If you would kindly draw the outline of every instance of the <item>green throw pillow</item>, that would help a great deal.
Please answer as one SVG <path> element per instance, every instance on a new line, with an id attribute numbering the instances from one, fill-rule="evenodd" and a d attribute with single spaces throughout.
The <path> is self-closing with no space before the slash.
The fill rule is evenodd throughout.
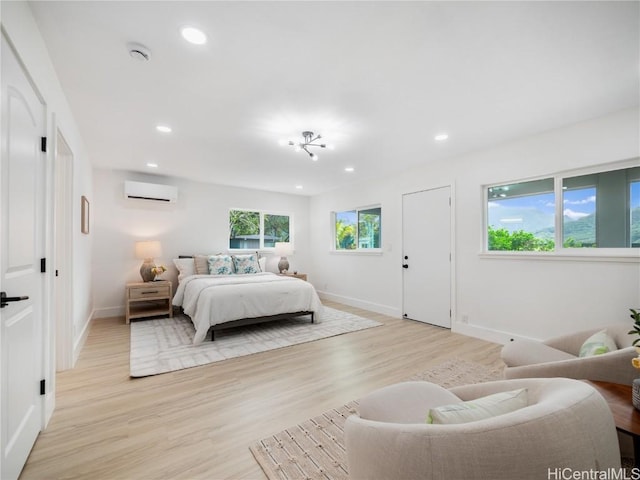
<path id="1" fill-rule="evenodd" d="M 587 339 L 580 348 L 579 357 L 586 357 L 603 354 L 617 349 L 615 342 L 611 337 L 606 334 L 606 329 L 596 333 Z"/>
<path id="2" fill-rule="evenodd" d="M 512 412 L 528 405 L 528 401 L 527 388 L 498 393 L 465 402 L 437 407 L 430 410 L 427 417 L 426 423 L 431 424 L 456 424 L 476 421 Z"/>

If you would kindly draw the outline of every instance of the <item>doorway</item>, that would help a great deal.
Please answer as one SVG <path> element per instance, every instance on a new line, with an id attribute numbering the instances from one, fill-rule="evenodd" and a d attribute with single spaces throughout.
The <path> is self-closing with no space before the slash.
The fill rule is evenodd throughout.
<path id="1" fill-rule="evenodd" d="M 451 329 L 451 187 L 447 186 L 439 188 L 411 193 L 403 195 L 402 210 L 403 262 L 403 317 Z"/>
<path id="2" fill-rule="evenodd" d="M 74 336 L 73 325 L 72 297 L 71 292 L 72 279 L 73 237 L 72 233 L 73 217 L 73 153 L 59 130 L 56 135 L 55 168 L 54 238 L 55 244 L 54 285 L 56 343 L 56 372 L 73 368 L 74 358 L 73 340 Z"/>

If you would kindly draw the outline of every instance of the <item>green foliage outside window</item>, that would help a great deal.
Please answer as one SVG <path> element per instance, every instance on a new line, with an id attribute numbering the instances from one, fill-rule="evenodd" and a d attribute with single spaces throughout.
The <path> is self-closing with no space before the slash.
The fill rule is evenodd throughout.
<path id="1" fill-rule="evenodd" d="M 552 240 L 535 237 L 532 233 L 521 230 L 510 232 L 504 228 L 495 229 L 489 225 L 488 232 L 488 249 L 495 251 L 553 251 L 554 247 L 554 241 Z"/>
<path id="2" fill-rule="evenodd" d="M 259 212 L 239 210 L 231 210 L 229 216 L 230 238 L 235 238 L 239 236 L 252 235 L 258 235 L 260 232 L 260 216 Z"/>
<path id="3" fill-rule="evenodd" d="M 269 214 L 257 211 L 237 210 L 230 210 L 229 215 L 229 248 L 234 249 L 245 249 L 274 248 L 276 242 L 290 242 L 290 217 L 287 215 L 281 215 Z"/>

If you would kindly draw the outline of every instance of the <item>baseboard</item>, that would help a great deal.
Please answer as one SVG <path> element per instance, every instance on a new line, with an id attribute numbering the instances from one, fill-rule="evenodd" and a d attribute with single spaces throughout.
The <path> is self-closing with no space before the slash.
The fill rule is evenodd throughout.
<path id="1" fill-rule="evenodd" d="M 43 430 L 46 428 L 54 412 L 56 404 L 55 399 L 55 391 L 51 390 L 45 394 L 44 402 L 45 410 L 44 415 Z"/>
<path id="2" fill-rule="evenodd" d="M 520 339 L 539 340 L 534 338 L 516 335 L 512 333 L 478 326 L 473 324 L 468 324 L 460 322 L 456 322 L 452 324 L 452 332 L 480 339 L 494 343 L 502 344 L 503 345 L 515 339 Z"/>
<path id="3" fill-rule="evenodd" d="M 100 318 L 125 317 L 125 307 L 123 304 L 122 306 L 106 307 L 94 309 L 92 317 L 93 319 Z"/>
<path id="4" fill-rule="evenodd" d="M 401 317 L 401 313 L 399 309 L 389 306 L 361 300 L 350 297 L 343 296 L 326 292 L 318 291 L 319 298 L 344 304 L 350 306 L 360 308 L 374 312 L 394 317 Z"/>
<path id="5" fill-rule="evenodd" d="M 74 367 L 85 344 L 90 328 L 91 322 L 93 318 L 95 311 L 96 310 L 92 311 L 84 325 L 80 333 L 74 341 L 73 350 L 72 368 Z"/>

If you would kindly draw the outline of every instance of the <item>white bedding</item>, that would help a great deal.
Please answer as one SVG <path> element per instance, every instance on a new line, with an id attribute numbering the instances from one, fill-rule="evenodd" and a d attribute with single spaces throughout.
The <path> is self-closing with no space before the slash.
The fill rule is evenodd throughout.
<path id="1" fill-rule="evenodd" d="M 242 275 L 193 275 L 185 278 L 180 282 L 173 299 L 173 305 L 181 306 L 186 314 L 190 316 L 196 330 L 193 343 L 198 344 L 202 342 L 211 326 L 235 320 L 304 311 L 314 312 L 314 322 L 322 321 L 322 305 L 316 291 L 310 283 L 293 277 L 281 276 L 267 272 L 262 273 Z"/>

